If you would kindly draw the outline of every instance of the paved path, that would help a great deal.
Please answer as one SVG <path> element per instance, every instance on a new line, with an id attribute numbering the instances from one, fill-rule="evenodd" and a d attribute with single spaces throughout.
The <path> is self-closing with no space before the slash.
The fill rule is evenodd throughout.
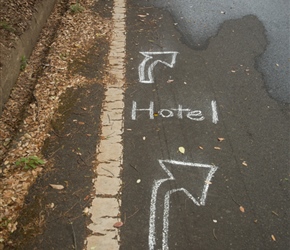
<path id="1" fill-rule="evenodd" d="M 178 22 L 174 7 L 175 21 L 166 11 L 129 1 L 127 28 L 127 51 L 125 107 L 124 150 L 122 202 L 121 211 L 124 224 L 121 230 L 121 249 L 260 249 L 286 249 L 290 247 L 289 210 L 289 106 L 271 98 L 266 89 L 262 73 L 256 69 L 256 58 L 266 53 L 269 47 L 263 23 L 254 14 L 223 22 L 216 35 L 208 40 L 208 45 L 201 50 L 195 50 L 182 43 L 181 35 L 176 29 Z M 214 14 L 205 9 L 203 14 L 209 16 Z"/>

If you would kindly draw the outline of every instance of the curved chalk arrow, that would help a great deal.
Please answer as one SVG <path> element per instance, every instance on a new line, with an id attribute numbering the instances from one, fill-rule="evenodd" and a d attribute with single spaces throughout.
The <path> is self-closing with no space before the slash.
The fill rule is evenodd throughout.
<path id="1" fill-rule="evenodd" d="M 213 165 L 209 165 L 196 163 L 186 162 L 170 160 L 158 160 L 161 167 L 165 172 L 168 176 L 168 178 L 161 179 L 155 180 L 153 185 L 151 197 L 150 211 L 149 228 L 149 235 L 148 240 L 149 250 L 155 250 L 156 244 L 156 214 L 158 190 L 162 184 L 168 181 L 178 181 L 164 164 L 169 164 L 175 167 L 179 166 L 183 167 L 202 168 L 208 170 L 207 178 L 204 181 L 204 185 L 202 189 L 202 193 L 200 198 L 195 198 L 185 187 L 175 189 L 171 189 L 167 191 L 164 197 L 163 218 L 162 244 L 162 250 L 169 250 L 168 243 L 169 221 L 170 199 L 171 194 L 178 192 L 183 192 L 188 198 L 192 200 L 195 205 L 200 206 L 204 206 L 210 182 L 212 178 L 218 167 Z M 181 179 L 181 183 L 177 183 L 180 185 L 184 185 Z"/>
<path id="2" fill-rule="evenodd" d="M 159 63 L 161 63 L 171 68 L 173 68 L 175 64 L 176 60 L 176 55 L 177 57 L 178 52 L 168 51 L 164 51 L 166 52 L 141 52 L 139 53 L 145 56 L 145 57 L 140 65 L 139 64 L 138 70 L 139 76 L 139 80 L 141 83 L 145 83 L 149 84 L 154 83 L 153 70 L 155 66 Z M 170 55 L 171 57 L 170 63 L 159 59 L 155 59 L 156 55 L 157 57 L 159 55 Z M 149 64 L 147 72 L 146 71 L 146 65 L 148 61 L 148 65 Z"/>

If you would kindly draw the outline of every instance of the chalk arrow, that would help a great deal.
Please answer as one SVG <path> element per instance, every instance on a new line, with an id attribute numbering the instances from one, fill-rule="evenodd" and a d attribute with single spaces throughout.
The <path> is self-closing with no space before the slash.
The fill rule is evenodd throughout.
<path id="1" fill-rule="evenodd" d="M 157 234 L 156 229 L 156 220 L 157 222 L 156 213 L 157 215 L 156 208 L 162 208 L 162 204 L 157 205 L 158 200 L 159 202 L 158 195 L 160 197 L 162 194 L 163 208 L 163 226 L 162 235 L 163 236 L 159 235 L 162 240 L 162 250 L 168 250 L 169 217 L 170 203 L 170 198 L 171 194 L 178 192 L 183 192 L 195 205 L 200 206 L 204 206 L 210 182 L 213 176 L 217 169 L 217 166 L 197 163 L 186 162 L 170 160 L 158 160 L 161 167 L 165 172 L 168 177 L 163 179 L 155 180 L 153 184 L 151 198 L 150 210 L 149 229 L 149 233 L 148 240 L 149 250 L 155 250 L 157 242 L 156 237 Z M 188 167 L 193 170 L 198 170 L 199 169 L 207 172 L 206 178 L 201 180 L 202 186 L 200 187 L 201 191 L 201 195 L 197 195 L 199 196 L 195 198 L 193 194 L 197 185 L 188 185 L 188 181 L 183 180 L 189 175 L 185 174 L 183 179 L 181 174 L 176 179 L 176 172 L 174 168 L 179 168 L 182 167 Z M 167 181 L 174 181 L 176 188 L 172 189 L 172 185 L 165 185 L 170 188 L 165 193 L 160 191 L 159 189 L 163 183 L 164 186 Z M 170 165 L 172 170 L 170 171 L 166 165 Z M 190 183 L 194 184 L 193 182 Z"/>
<path id="2" fill-rule="evenodd" d="M 168 51 L 164 51 L 166 52 L 140 52 L 140 54 L 141 54 L 145 57 L 141 63 L 138 68 L 139 78 L 139 82 L 149 84 L 154 83 L 153 68 L 159 63 L 161 63 L 171 68 L 173 68 L 175 64 L 176 60 L 176 55 L 177 57 L 178 52 Z M 161 55 L 168 55 L 170 56 L 170 60 L 169 62 L 158 59 L 156 59 L 156 58 Z M 146 65 L 150 65 L 148 67 L 147 73 L 146 70 Z"/>

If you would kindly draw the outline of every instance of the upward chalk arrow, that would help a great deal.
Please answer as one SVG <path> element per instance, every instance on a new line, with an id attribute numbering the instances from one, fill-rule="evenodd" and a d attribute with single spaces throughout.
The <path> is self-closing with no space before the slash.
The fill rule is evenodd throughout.
<path id="1" fill-rule="evenodd" d="M 156 202 L 161 199 L 157 199 L 158 194 L 164 196 L 163 211 L 163 225 L 162 236 L 160 235 L 162 239 L 162 250 L 168 250 L 169 219 L 170 202 L 170 198 L 171 194 L 178 192 L 183 192 L 195 205 L 200 206 L 204 206 L 210 182 L 214 174 L 218 168 L 217 166 L 197 163 L 186 162 L 170 160 L 158 160 L 161 167 L 164 170 L 168 177 L 163 179 L 155 180 L 153 184 L 151 198 L 150 210 L 149 229 L 149 233 L 148 240 L 149 250 L 155 250 L 157 242 L 156 237 L 157 234 L 156 229 L 156 209 L 161 207 L 161 203 L 158 207 Z M 185 188 L 184 189 L 185 185 L 182 180 L 176 179 L 172 173 L 166 166 L 165 164 L 169 164 L 173 167 L 181 166 L 179 167 L 201 168 L 204 170 L 208 170 L 208 173 L 204 182 L 202 189 L 201 197 L 196 198 L 191 194 L 195 190 L 189 190 Z M 182 187 L 174 189 L 167 190 L 165 194 L 161 192 L 158 193 L 160 186 L 168 181 L 182 182 L 177 184 Z"/>
<path id="2" fill-rule="evenodd" d="M 139 78 L 139 82 L 143 83 L 150 84 L 154 83 L 153 68 L 159 63 L 161 63 L 171 68 L 173 68 L 175 64 L 176 60 L 176 55 L 177 57 L 178 52 L 170 51 L 161 52 L 163 51 L 159 52 L 140 52 L 140 54 L 141 54 L 145 57 L 141 63 L 138 68 Z M 170 55 L 171 57 L 170 62 L 168 62 L 158 59 L 154 59 L 159 55 Z M 146 70 L 146 64 L 149 64 L 147 72 Z"/>

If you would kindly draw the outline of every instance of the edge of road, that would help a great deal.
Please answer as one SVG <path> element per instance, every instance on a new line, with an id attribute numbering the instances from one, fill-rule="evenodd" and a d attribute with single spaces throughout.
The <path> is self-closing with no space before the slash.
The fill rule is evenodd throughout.
<path id="1" fill-rule="evenodd" d="M 32 15 L 28 28 L 20 37 L 15 43 L 13 49 L 1 51 L 2 54 L 5 59 L 5 61 L 0 69 L 1 82 L 0 91 L 0 115 L 2 114 L 2 110 L 4 105 L 8 99 L 11 91 L 19 75 L 20 71 L 21 62 L 20 58 L 23 56 L 29 58 L 38 40 L 40 34 L 46 22 L 53 10 L 55 5 L 58 0 L 44 0 L 35 5 L 35 10 Z"/>
<path id="2" fill-rule="evenodd" d="M 108 58 L 109 64 L 109 80 L 106 85 L 105 97 L 103 101 L 101 119 L 100 125 L 101 127 L 100 139 L 97 146 L 96 153 L 96 164 L 93 169 L 97 176 L 93 180 L 95 192 L 95 196 L 89 211 L 92 223 L 88 225 L 88 229 L 92 232 L 87 238 L 85 244 L 87 250 L 107 249 L 116 250 L 120 248 L 120 228 L 123 224 L 120 209 L 121 204 L 122 184 L 121 175 L 123 167 L 123 143 L 124 117 L 124 100 L 125 78 L 125 59 L 126 37 L 126 0 L 114 0 L 113 14 L 112 18 L 113 24 Z"/>

